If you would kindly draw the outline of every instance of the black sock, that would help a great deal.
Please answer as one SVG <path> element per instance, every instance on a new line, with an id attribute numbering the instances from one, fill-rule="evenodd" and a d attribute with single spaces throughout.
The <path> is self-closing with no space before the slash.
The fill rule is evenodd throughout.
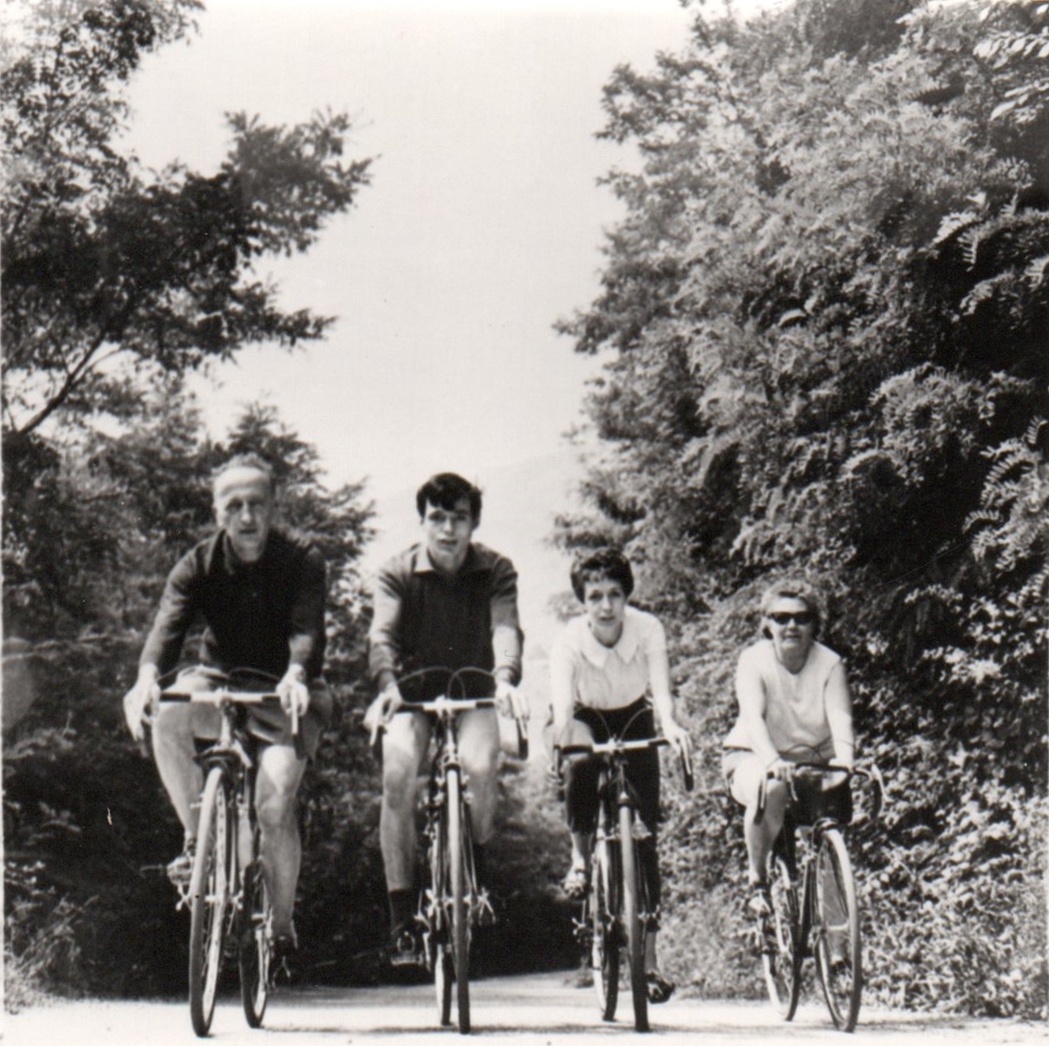
<path id="1" fill-rule="evenodd" d="M 414 901 L 413 892 L 409 890 L 398 889 L 389 891 L 389 903 L 390 909 L 391 931 L 397 934 L 400 930 L 411 927 L 414 917 Z"/>
<path id="2" fill-rule="evenodd" d="M 476 883 L 480 887 L 486 885 L 487 881 L 487 865 L 486 846 L 481 844 L 474 843 L 473 848 L 473 854 Z"/>

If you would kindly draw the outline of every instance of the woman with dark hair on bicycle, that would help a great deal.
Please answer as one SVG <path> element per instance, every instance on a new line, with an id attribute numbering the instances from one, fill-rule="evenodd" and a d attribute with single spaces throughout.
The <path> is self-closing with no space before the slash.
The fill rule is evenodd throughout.
<path id="1" fill-rule="evenodd" d="M 674 717 L 665 631 L 656 617 L 627 604 L 635 583 L 630 563 L 620 551 L 605 547 L 578 561 L 570 574 L 573 590 L 585 613 L 567 623 L 552 648 L 550 657 L 553 736 L 558 745 L 604 742 L 612 736 L 640 739 L 655 736 L 654 709 L 664 736 L 686 757 L 690 739 Z M 566 811 L 572 846 L 571 864 L 563 885 L 568 896 L 581 899 L 587 889 L 587 867 L 598 810 L 598 762 L 590 756 L 576 754 L 564 761 Z M 649 834 L 639 845 L 640 859 L 653 911 L 658 911 L 660 884 L 656 840 L 659 805 L 660 765 L 657 751 L 651 748 L 630 753 L 627 774 L 638 798 L 639 814 Z M 656 926 L 646 934 L 646 964 L 650 1002 L 666 1002 L 675 986 L 660 975 L 656 959 Z"/>
<path id="2" fill-rule="evenodd" d="M 723 770 L 734 799 L 745 808 L 744 830 L 748 859 L 748 880 L 752 891 L 748 906 L 759 917 L 771 910 L 765 875 L 768 855 L 782 827 L 790 788 L 786 781 L 793 761 L 828 762 L 851 767 L 855 756 L 851 701 L 842 657 L 817 640 L 821 619 L 820 600 L 814 588 L 803 580 L 787 579 L 767 588 L 760 603 L 762 638 L 742 651 L 737 666 L 736 687 L 739 715 L 724 743 Z M 761 786 L 769 774 L 763 818 L 755 820 Z"/>

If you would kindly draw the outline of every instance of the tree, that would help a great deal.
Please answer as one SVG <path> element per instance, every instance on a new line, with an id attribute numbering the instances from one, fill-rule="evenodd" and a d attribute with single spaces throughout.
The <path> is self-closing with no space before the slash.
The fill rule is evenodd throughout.
<path id="1" fill-rule="evenodd" d="M 607 181 L 628 212 L 608 240 L 601 294 L 589 309 L 561 325 L 580 351 L 605 355 L 604 375 L 588 401 L 592 425 L 603 443 L 586 483 L 592 514 L 563 522 L 562 540 L 570 544 L 614 536 L 626 544 L 677 626 L 698 733 L 715 748 L 732 708 L 725 668 L 754 625 L 748 611 L 763 580 L 785 567 L 810 573 L 830 595 L 829 641 L 850 659 L 865 749 L 885 763 L 904 795 L 890 828 L 866 850 L 891 887 L 881 917 L 907 941 L 909 995 L 893 995 L 900 968 L 875 970 L 874 982 L 889 998 L 1000 1010 L 1037 1005 L 1011 983 L 1037 983 L 1044 955 L 1021 944 L 1024 922 L 1045 927 L 1036 891 L 1045 790 L 1045 637 L 1035 628 L 1045 596 L 1047 379 L 1049 375 L 1049 202 L 1044 130 L 1045 98 L 1036 81 L 1049 8 L 1044 4 L 864 4 L 802 0 L 744 24 L 698 15 L 689 46 L 679 55 L 660 55 L 651 75 L 621 67 L 605 89 L 606 138 L 638 144 L 641 173 L 612 172 Z M 957 921 L 923 922 L 923 904 L 958 904 L 974 927 L 962 935 Z M 923 964 L 933 953 L 955 972 L 931 990 Z M 963 972 L 977 955 L 982 988 Z M 980 936 L 1010 944 L 991 957 Z M 930 876 L 903 878 L 919 859 Z M 722 838 L 707 820 L 704 838 Z"/>
<path id="2" fill-rule="evenodd" d="M 303 309 L 287 311 L 276 304 L 277 288 L 254 274 L 259 258 L 308 250 L 327 221 L 348 209 L 367 179 L 368 161 L 343 162 L 343 148 L 350 121 L 342 114 L 319 114 L 295 128 L 271 127 L 242 114 L 229 117 L 233 143 L 217 174 L 204 175 L 175 164 L 149 178 L 115 144 L 128 112 L 123 91 L 143 55 L 188 33 L 197 0 L 65 0 L 39 3 L 30 14 L 19 48 L 11 48 L 0 81 L 0 98 L 7 179 L 2 189 L 3 451 L 11 526 L 5 514 L 4 564 L 25 598 L 42 584 L 54 526 L 36 536 L 17 528 L 45 504 L 55 517 L 75 510 L 56 485 L 61 460 L 72 455 L 86 461 L 95 432 L 107 432 L 137 416 L 155 388 L 174 396 L 186 374 L 233 355 L 246 344 L 269 340 L 288 347 L 322 337 L 332 320 Z"/>
<path id="3" fill-rule="evenodd" d="M 160 376 L 180 377 L 212 360 L 229 359 L 245 344 L 268 340 L 288 347 L 321 337 L 332 321 L 303 309 L 287 311 L 276 305 L 276 287 L 254 274 L 259 258 L 307 251 L 327 221 L 348 209 L 368 177 L 368 162 L 342 160 L 349 119 L 343 114 L 323 113 L 296 127 L 270 127 L 241 113 L 228 116 L 232 145 L 218 172 L 207 176 L 172 163 L 158 176 L 147 176 L 132 157 L 117 152 L 116 136 L 128 112 L 122 91 L 143 54 L 186 34 L 197 0 L 70 0 L 38 5 L 25 45 L 9 59 L 0 81 L 5 158 L 9 176 L 2 191 L 3 305 L 5 324 L 3 423 L 9 470 L 17 471 L 59 414 L 64 426 L 106 415 L 124 419 L 138 409 L 141 391 Z"/>

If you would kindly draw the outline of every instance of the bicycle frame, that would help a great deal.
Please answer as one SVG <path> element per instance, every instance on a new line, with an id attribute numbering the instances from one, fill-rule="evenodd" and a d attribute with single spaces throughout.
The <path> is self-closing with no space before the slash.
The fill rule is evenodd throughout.
<path id="1" fill-rule="evenodd" d="M 425 798 L 426 865 L 429 881 L 420 898 L 420 911 L 417 917 L 423 928 L 426 960 L 435 978 L 439 1022 L 445 1026 L 451 1022 L 452 982 L 456 987 L 458 1027 L 463 1034 L 470 1032 L 469 959 L 471 929 L 491 908 L 485 893 L 478 889 L 475 872 L 467 784 L 459 756 L 458 719 L 462 713 L 495 706 L 493 698 L 454 698 L 443 695 L 431 700 L 408 704 L 399 712 L 424 714 L 433 721 L 433 751 Z"/>
<path id="2" fill-rule="evenodd" d="M 638 855 L 637 800 L 626 773 L 629 753 L 669 745 L 667 738 L 623 739 L 615 736 L 608 741 L 557 746 L 558 757 L 587 754 L 598 758 L 601 763 L 598 773 L 598 817 L 593 846 L 589 891 L 577 929 L 591 955 L 601 1017 L 607 1021 L 614 1020 L 618 997 L 619 949 L 626 946 L 636 1030 L 645 1032 L 649 1029 L 645 940 L 658 915 L 652 910 Z M 686 788 L 691 789 L 691 771 L 686 758 L 682 757 Z"/>
<path id="3" fill-rule="evenodd" d="M 402 711 L 420 712 L 430 717 L 434 723 L 433 745 L 434 749 L 427 785 L 425 806 L 427 818 L 425 833 L 428 841 L 436 840 L 444 812 L 448 809 L 449 774 L 457 774 L 460 782 L 464 816 L 462 822 L 463 834 L 467 841 L 472 841 L 468 814 L 470 802 L 466 778 L 461 765 L 457 727 L 459 714 L 477 709 L 494 707 L 494 700 L 489 698 L 458 699 L 442 696 L 433 700 L 411 705 Z M 477 888 L 472 849 L 464 846 L 465 876 L 464 889 L 469 893 L 470 913 L 472 919 L 488 906 Z M 446 907 L 451 903 L 446 899 Z"/>
<path id="4" fill-rule="evenodd" d="M 858 1017 L 863 979 L 861 957 L 859 916 L 854 877 L 844 838 L 845 825 L 836 809 L 817 809 L 810 820 L 796 816 L 803 804 L 847 787 L 854 776 L 865 777 L 874 784 L 874 801 L 868 820 L 877 816 L 881 799 L 881 778 L 877 768 L 850 767 L 808 762 L 794 764 L 789 777 L 790 793 L 783 825 L 768 862 L 772 911 L 763 921 L 763 962 L 769 995 L 787 1021 L 794 1017 L 800 993 L 800 970 L 803 959 L 814 956 L 824 995 L 835 1026 L 852 1032 Z M 799 780 L 819 789 L 806 798 L 798 793 Z M 764 786 L 759 796 L 757 821 L 764 815 Z M 827 783 L 840 776 L 837 786 Z"/>
<path id="5" fill-rule="evenodd" d="M 242 722 L 246 706 L 279 700 L 275 693 L 237 690 L 221 687 L 212 690 L 179 692 L 176 688 L 163 692 L 161 701 L 211 705 L 220 711 L 219 734 L 196 758 L 205 776 L 200 805 L 199 841 L 188 890 L 181 887 L 178 906 L 190 908 L 189 1000 L 193 1027 L 198 1037 L 209 1034 L 225 950 L 225 937 L 237 933 L 243 1011 L 251 1028 L 261 1024 L 269 989 L 269 947 L 268 902 L 264 878 L 257 859 L 259 837 L 254 801 L 255 769 L 254 744 Z"/>

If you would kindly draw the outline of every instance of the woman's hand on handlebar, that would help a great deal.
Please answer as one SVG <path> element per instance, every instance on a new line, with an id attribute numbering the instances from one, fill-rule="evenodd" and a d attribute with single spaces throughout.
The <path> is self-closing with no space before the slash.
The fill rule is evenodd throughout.
<path id="1" fill-rule="evenodd" d="M 693 771 L 691 753 L 691 740 L 687 731 L 676 721 L 669 718 L 661 723 L 663 735 L 669 742 L 680 758 L 684 783 L 686 791 L 691 791 L 693 784 Z"/>
<path id="2" fill-rule="evenodd" d="M 394 714 L 405 704 L 396 681 L 390 681 L 380 692 L 368 707 L 364 717 L 364 727 L 369 732 L 371 743 L 374 744 L 381 728 L 390 722 Z"/>
<path id="3" fill-rule="evenodd" d="M 683 760 L 690 762 L 691 742 L 688 732 L 674 720 L 668 719 L 661 724 L 663 735 Z"/>

